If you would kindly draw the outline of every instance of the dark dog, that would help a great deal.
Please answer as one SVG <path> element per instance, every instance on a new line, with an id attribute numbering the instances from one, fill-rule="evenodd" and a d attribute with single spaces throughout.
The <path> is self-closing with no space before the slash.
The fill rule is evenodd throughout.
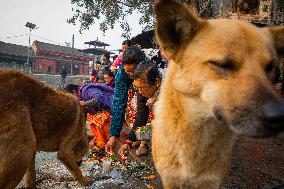
<path id="1" fill-rule="evenodd" d="M 36 151 L 44 151 L 51 152 L 58 151 L 58 159 L 61 160 L 75 178 L 83 185 L 89 185 L 92 179 L 83 177 L 78 165 L 81 161 L 88 148 L 87 138 L 83 112 L 76 97 L 72 95 L 54 90 L 44 85 L 40 82 L 24 74 L 13 71 L 0 71 L 0 151 L 0 189 L 6 189 L 15 188 L 25 174 L 25 187 L 35 188 L 35 155 Z"/>

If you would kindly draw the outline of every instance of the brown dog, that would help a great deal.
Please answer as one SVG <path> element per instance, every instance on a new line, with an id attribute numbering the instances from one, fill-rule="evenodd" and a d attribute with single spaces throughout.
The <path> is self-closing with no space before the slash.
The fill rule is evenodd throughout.
<path id="1" fill-rule="evenodd" d="M 156 36 L 161 47 L 171 61 L 168 68 L 165 79 L 161 87 L 161 92 L 155 108 L 155 116 L 153 134 L 153 156 L 155 165 L 162 179 L 164 188 L 218 189 L 222 185 L 226 178 L 229 168 L 233 143 L 235 134 L 240 134 L 252 137 L 268 137 L 283 131 L 284 111 L 284 103 L 273 87 L 271 81 L 275 67 L 278 62 L 278 56 L 284 53 L 284 27 L 258 28 L 251 24 L 235 20 L 220 19 L 216 20 L 203 20 L 192 15 L 188 7 L 175 1 L 161 0 L 155 3 L 155 9 L 157 17 Z"/>
<path id="2" fill-rule="evenodd" d="M 64 164 L 75 178 L 83 185 L 87 185 L 91 183 L 91 179 L 83 177 L 78 165 L 87 151 L 88 145 L 84 117 L 78 101 L 73 95 L 57 91 L 45 86 L 40 82 L 24 74 L 13 71 L 1 71 L 0 72 L 0 151 L 0 189 L 6 189 L 15 188 L 25 174 L 25 187 L 35 188 L 35 169 L 34 164 L 36 151 L 47 151 L 49 152 L 58 151 L 58 157 Z"/>

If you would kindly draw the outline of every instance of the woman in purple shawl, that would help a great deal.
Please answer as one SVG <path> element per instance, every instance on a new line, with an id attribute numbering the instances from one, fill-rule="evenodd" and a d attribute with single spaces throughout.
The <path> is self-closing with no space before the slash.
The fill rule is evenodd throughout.
<path id="1" fill-rule="evenodd" d="M 110 111 L 112 107 L 112 103 L 114 94 L 114 89 L 110 86 L 102 84 L 94 83 L 88 83 L 81 86 L 80 87 L 72 84 L 66 85 L 66 90 L 70 92 L 76 92 L 81 104 L 84 108 L 85 112 L 88 113 L 86 121 L 89 123 L 90 129 L 93 135 L 94 135 L 94 139 L 90 143 L 90 148 L 95 151 L 99 151 L 103 150 L 106 144 L 110 137 L 109 131 L 110 123 Z"/>
<path id="2" fill-rule="evenodd" d="M 98 112 L 99 111 L 106 111 L 110 112 L 112 105 L 113 97 L 114 93 L 114 89 L 110 86 L 102 84 L 94 83 L 88 83 L 90 84 L 85 84 L 80 87 L 79 88 L 77 92 L 81 102 L 81 105 L 86 108 L 85 109 L 87 113 L 94 114 Z"/>

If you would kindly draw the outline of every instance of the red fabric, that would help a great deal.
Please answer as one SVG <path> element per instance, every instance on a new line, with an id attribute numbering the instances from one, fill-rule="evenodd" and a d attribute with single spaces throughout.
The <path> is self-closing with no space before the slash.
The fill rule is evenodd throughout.
<path id="1" fill-rule="evenodd" d="M 92 77 L 91 81 L 92 83 L 96 83 L 97 81 L 96 77 Z"/>
<path id="2" fill-rule="evenodd" d="M 129 91 L 128 89 L 128 97 L 127 108 L 127 112 L 125 113 L 128 113 L 130 119 L 129 122 L 126 119 L 125 122 L 125 126 L 123 128 L 123 132 L 122 130 L 120 138 L 125 139 L 129 132 L 130 132 L 131 126 L 134 122 L 136 118 L 137 110 L 137 105 L 135 104 L 133 104 L 133 100 L 132 99 L 136 97 L 135 94 L 136 92 L 130 89 Z M 153 114 L 151 111 L 149 114 L 148 121 L 146 121 L 150 124 L 153 118 Z M 135 103 L 136 103 L 135 99 L 134 102 Z"/>
<path id="3" fill-rule="evenodd" d="M 130 122 L 133 124 L 135 120 L 137 114 L 137 110 L 136 108 L 135 110 L 136 104 L 134 108 L 134 104 L 133 106 L 131 99 L 132 101 L 132 97 L 133 99 L 135 95 L 135 92 L 131 90 L 129 90 L 128 93 L 128 100 L 127 105 L 128 111 L 130 115 Z M 153 114 L 151 111 L 149 114 L 148 121 L 146 122 L 150 123 L 151 123 L 151 122 L 153 118 Z"/>

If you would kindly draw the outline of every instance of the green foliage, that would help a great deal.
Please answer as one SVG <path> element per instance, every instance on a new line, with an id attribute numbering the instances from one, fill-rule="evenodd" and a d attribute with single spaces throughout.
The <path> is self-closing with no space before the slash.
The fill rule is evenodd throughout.
<path id="1" fill-rule="evenodd" d="M 66 21 L 69 23 L 74 24 L 80 23 L 80 32 L 89 29 L 90 26 L 96 23 L 99 24 L 101 31 L 105 32 L 110 29 L 113 29 L 115 24 L 118 23 L 123 30 L 122 37 L 129 39 L 131 34 L 131 29 L 126 18 L 126 17 L 134 13 L 139 13 L 140 17 L 139 22 L 143 29 L 144 30 L 153 28 L 155 24 L 154 7 L 154 0 L 89 0 L 70 0 L 73 7 L 72 9 L 74 13 L 72 17 Z M 213 0 L 181 0 L 179 1 L 188 4 L 196 11 L 200 13 L 200 16 L 208 17 L 207 13 L 209 14 L 212 7 L 214 3 L 221 1 Z"/>
<path id="2" fill-rule="evenodd" d="M 115 162 L 116 161 L 120 160 L 119 159 L 118 157 L 114 152 L 112 155 L 111 153 L 110 159 Z"/>
<path id="3" fill-rule="evenodd" d="M 104 32 L 110 29 L 114 28 L 115 23 L 119 23 L 120 26 L 123 30 L 122 37 L 129 38 L 131 33 L 131 29 L 126 19 L 126 16 L 131 15 L 134 11 L 139 13 L 143 16 L 140 17 L 139 24 L 143 26 L 143 29 L 148 29 L 153 27 L 155 22 L 153 10 L 153 4 L 154 0 L 119 0 L 115 1 L 111 0 L 71 0 L 71 4 L 75 7 L 71 10 L 73 10 L 74 14 L 67 22 L 75 25 L 78 21 L 80 24 L 80 32 L 89 28 L 93 24 L 97 23 L 100 25 L 100 29 Z"/>
<path id="4" fill-rule="evenodd" d="M 147 162 L 146 161 L 139 163 L 135 161 L 131 161 L 131 162 L 126 163 L 124 166 L 126 170 L 130 173 L 136 173 L 143 170 L 148 170 Z"/>
<path id="5" fill-rule="evenodd" d="M 152 124 L 148 124 L 148 125 L 141 127 L 140 130 L 141 133 L 150 133 L 152 130 Z"/>

